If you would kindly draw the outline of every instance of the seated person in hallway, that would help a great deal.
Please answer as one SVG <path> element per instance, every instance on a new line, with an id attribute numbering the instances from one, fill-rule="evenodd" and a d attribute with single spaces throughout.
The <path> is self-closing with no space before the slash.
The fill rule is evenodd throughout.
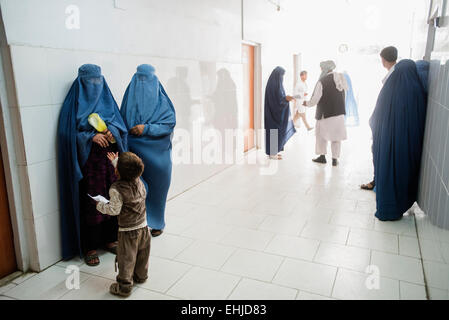
<path id="1" fill-rule="evenodd" d="M 306 116 L 306 109 L 303 105 L 305 99 L 308 94 L 308 88 L 306 80 L 307 80 L 307 71 L 301 71 L 299 81 L 296 83 L 294 91 L 295 105 L 295 109 L 294 116 L 293 120 L 295 124 L 295 127 L 297 127 L 297 121 L 301 118 L 308 131 L 314 129 L 308 124 Z"/>
<path id="2" fill-rule="evenodd" d="M 382 83 L 384 86 L 387 80 L 395 70 L 395 66 L 397 62 L 398 55 L 398 51 L 395 47 L 391 46 L 390 46 L 383 49 L 380 54 L 382 64 L 384 68 L 388 71 L 387 74 L 382 81 Z M 374 176 L 371 182 L 364 184 L 361 185 L 361 189 L 366 190 L 373 190 L 375 187 L 375 178 Z"/>
<path id="3" fill-rule="evenodd" d="M 88 266 L 97 266 L 100 262 L 96 249 L 104 246 L 110 252 L 115 253 L 117 245 L 117 218 L 105 216 L 96 210 L 95 203 L 87 194 L 106 196 L 111 185 L 116 179 L 113 167 L 107 157 L 108 152 L 127 151 L 127 129 L 122 119 L 117 105 L 105 80 L 101 73 L 101 69 L 98 65 L 86 64 L 79 67 L 78 76 L 65 99 L 59 118 L 58 131 L 58 160 L 60 199 L 62 251 L 63 259 L 67 260 L 76 255 L 83 257 Z M 107 131 L 100 133 L 89 123 L 88 118 L 93 113 L 97 113 L 107 126 Z"/>
<path id="4" fill-rule="evenodd" d="M 110 153 L 108 156 L 114 166 L 118 180 L 114 182 L 109 190 L 110 203 L 97 202 L 96 207 L 99 212 L 109 216 L 118 217 L 118 244 L 116 260 L 118 264 L 119 273 L 116 279 L 118 281 L 110 286 L 110 291 L 112 294 L 126 297 L 131 294 L 133 283 L 144 283 L 148 277 L 148 272 L 151 236 L 147 223 L 145 202 L 147 193 L 144 185 L 140 178 L 144 169 L 144 165 L 141 159 L 133 153 L 129 152 L 124 152 L 117 159 L 117 154 Z"/>
<path id="5" fill-rule="evenodd" d="M 411 60 L 406 59 L 400 61 L 394 66 L 394 70 L 386 80 L 378 98 L 375 109 L 370 119 L 370 126 L 372 130 L 373 142 L 372 148 L 376 189 L 376 201 L 377 209 L 375 216 L 382 221 L 392 221 L 401 219 L 403 215 L 414 203 L 417 199 L 418 187 L 427 105 L 427 96 L 424 85 L 420 80 L 426 77 L 420 77 L 415 62 Z"/>
<path id="6" fill-rule="evenodd" d="M 345 77 L 341 74 L 333 71 L 336 67 L 335 63 L 329 60 L 319 63 L 322 71 L 320 79 L 317 83 L 310 101 L 305 101 L 303 105 L 309 107 L 317 105 L 316 113 L 315 117 L 316 121 L 316 154 L 320 156 L 312 161 L 323 164 L 327 162 L 326 157 L 328 140 L 331 142 L 332 158 L 332 165 L 337 167 L 341 149 L 341 141 L 347 139 L 347 134 L 345 124 L 345 90 L 349 89 Z"/>
<path id="7" fill-rule="evenodd" d="M 285 143 L 296 133 L 293 122 L 290 117 L 290 111 L 289 102 L 294 100 L 294 98 L 286 95 L 283 85 L 283 79 L 285 72 L 283 68 L 278 66 L 274 69 L 269 78 L 267 84 L 265 94 L 264 117 L 266 154 L 273 160 L 280 160 L 283 158 L 279 153 L 284 150 Z"/>
<path id="8" fill-rule="evenodd" d="M 154 67 L 148 64 L 138 65 L 136 72 L 126 90 L 120 111 L 125 123 L 129 129 L 130 134 L 128 138 L 129 150 L 137 154 L 146 165 L 142 177 L 146 184 L 152 188 L 147 197 L 146 207 L 148 223 L 151 229 L 151 234 L 155 237 L 161 235 L 165 226 L 165 209 L 167 196 L 171 181 L 172 163 L 171 157 L 172 143 L 172 135 L 176 122 L 175 108 L 155 73 Z"/>

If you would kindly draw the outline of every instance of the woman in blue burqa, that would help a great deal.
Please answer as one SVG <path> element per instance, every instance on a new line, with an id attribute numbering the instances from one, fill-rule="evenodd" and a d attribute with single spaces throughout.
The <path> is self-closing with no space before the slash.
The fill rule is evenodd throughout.
<path id="1" fill-rule="evenodd" d="M 370 119 L 370 124 L 373 136 L 373 155 L 377 210 L 376 217 L 383 221 L 392 221 L 401 219 L 403 215 L 413 204 L 417 200 L 418 182 L 421 160 L 427 103 L 427 95 L 423 81 L 426 77 L 418 74 L 417 67 L 414 61 L 406 59 L 396 64 L 394 71 L 385 83 L 379 95 L 375 109 Z"/>
<path id="2" fill-rule="evenodd" d="M 122 152 L 127 150 L 127 130 L 119 112 L 118 107 L 98 65 L 86 64 L 79 68 L 77 77 L 64 101 L 59 118 L 58 131 L 58 159 L 63 259 L 68 259 L 78 254 L 85 259 L 87 265 L 94 266 L 100 263 L 96 250 L 103 245 L 109 251 L 115 253 L 118 227 L 116 217 L 112 217 L 102 214 L 96 210 L 96 202 L 87 195 L 108 197 L 110 185 L 116 180 L 113 167 L 107 156 L 108 152 Z M 98 132 L 88 121 L 88 116 L 93 113 L 97 113 L 105 123 L 108 129 L 103 132 Z"/>
<path id="3" fill-rule="evenodd" d="M 148 188 L 146 203 L 147 219 L 153 237 L 161 234 L 165 226 L 165 210 L 166 200 L 171 180 L 172 165 L 171 156 L 172 145 L 171 140 L 173 131 L 176 123 L 175 110 L 163 87 L 154 73 L 155 69 L 150 65 L 144 64 L 137 67 L 137 71 L 134 75 L 125 93 L 120 111 L 129 131 L 128 142 L 130 151 L 134 152 L 143 160 L 145 167 L 142 177 Z"/>
<path id="4" fill-rule="evenodd" d="M 294 124 L 290 116 L 289 102 L 295 99 L 294 98 L 286 95 L 283 85 L 283 79 L 285 72 L 283 68 L 278 66 L 272 72 L 268 80 L 265 93 L 265 104 L 264 109 L 265 117 L 264 121 L 265 127 L 265 132 L 266 154 L 272 159 L 279 160 L 283 157 L 278 153 L 284 150 L 284 146 L 296 131 Z"/>

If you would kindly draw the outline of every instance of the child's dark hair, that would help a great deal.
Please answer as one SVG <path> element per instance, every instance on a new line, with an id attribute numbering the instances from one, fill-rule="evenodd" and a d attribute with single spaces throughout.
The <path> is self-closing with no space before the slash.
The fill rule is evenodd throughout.
<path id="1" fill-rule="evenodd" d="M 135 154 L 131 152 L 125 152 L 120 154 L 117 165 L 117 169 L 120 175 L 121 180 L 129 181 L 133 181 L 141 176 L 144 169 L 144 165 L 141 159 Z"/>

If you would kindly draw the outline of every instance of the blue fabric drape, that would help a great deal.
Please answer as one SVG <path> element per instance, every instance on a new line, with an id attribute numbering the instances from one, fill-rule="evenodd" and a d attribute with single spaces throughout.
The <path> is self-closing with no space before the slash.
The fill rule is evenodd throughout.
<path id="1" fill-rule="evenodd" d="M 286 99 L 286 95 L 283 85 L 283 79 L 285 72 L 283 68 L 278 66 L 272 72 L 268 80 L 265 92 L 265 104 L 264 108 L 265 116 L 264 120 L 265 128 L 265 133 L 266 155 L 275 155 L 284 149 L 286 143 L 296 131 L 293 122 L 290 118 L 290 112 L 289 103 Z"/>
<path id="2" fill-rule="evenodd" d="M 57 134 L 58 167 L 62 245 L 62 255 L 64 259 L 68 259 L 78 254 L 82 256 L 80 233 L 79 190 L 79 182 L 83 177 L 81 169 L 87 160 L 92 146 L 92 139 L 96 133 L 95 129 L 88 124 L 87 117 L 92 113 L 98 113 L 103 119 L 116 140 L 120 151 L 127 151 L 127 130 L 119 112 L 118 107 L 101 72 L 100 66 L 85 64 L 78 69 L 78 76 L 72 85 L 65 99 L 60 113 Z"/>
<path id="3" fill-rule="evenodd" d="M 345 100 L 345 112 L 346 110 L 345 118 L 345 122 L 346 126 L 358 126 L 359 124 L 359 120 L 358 107 L 354 94 L 352 85 L 352 81 L 347 73 L 343 73 L 346 80 L 348 84 L 348 90 L 346 91 Z"/>
<path id="4" fill-rule="evenodd" d="M 147 211 L 147 220 L 150 228 L 158 230 L 164 229 L 165 225 L 164 217 L 166 200 L 170 184 L 172 167 L 171 156 L 171 138 L 176 122 L 175 108 L 155 74 L 152 66 L 144 64 L 139 66 L 126 90 L 120 111 L 129 130 L 140 123 L 145 126 L 142 136 L 129 135 L 128 140 L 130 151 L 134 152 L 143 160 L 145 167 L 142 177 L 148 188 L 146 203 Z"/>
<path id="5" fill-rule="evenodd" d="M 376 198 L 377 208 L 376 217 L 384 221 L 400 219 L 405 212 L 413 205 L 417 198 L 418 180 L 420 168 L 427 104 L 427 96 L 420 81 L 415 62 L 411 60 L 402 60 L 395 66 L 395 70 L 387 80 L 379 95 L 375 109 L 370 119 L 370 124 L 373 136 L 373 157 L 376 188 Z"/>

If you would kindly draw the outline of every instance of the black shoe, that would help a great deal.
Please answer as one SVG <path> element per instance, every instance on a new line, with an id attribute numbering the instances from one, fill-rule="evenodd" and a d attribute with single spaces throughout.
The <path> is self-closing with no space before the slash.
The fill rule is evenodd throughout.
<path id="1" fill-rule="evenodd" d="M 332 160 L 332 164 L 333 166 L 337 166 L 338 164 L 338 160 L 334 158 Z"/>
<path id="2" fill-rule="evenodd" d="M 326 155 L 320 155 L 318 158 L 314 159 L 312 159 L 313 162 L 325 164 L 327 163 L 325 156 Z"/>

